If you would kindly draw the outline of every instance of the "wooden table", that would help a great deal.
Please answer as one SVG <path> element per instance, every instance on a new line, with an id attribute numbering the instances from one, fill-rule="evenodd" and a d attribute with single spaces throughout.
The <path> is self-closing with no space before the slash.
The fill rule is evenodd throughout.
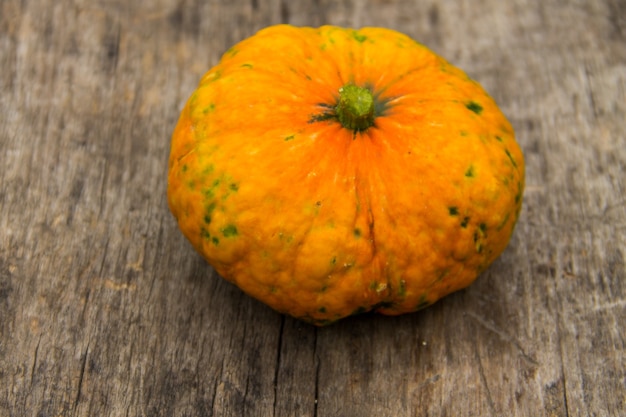
<path id="1" fill-rule="evenodd" d="M 0 416 L 626 416 L 626 173 L 626 3 L 621 0 L 479 0 L 473 1 L 345 0 L 122 1 L 118 0 L 0 0 Z M 419 313 L 393 318 L 363 314 L 320 329 L 280 316 L 218 277 L 183 238 L 168 210 L 165 195 L 169 138 L 181 108 L 201 77 L 231 45 L 263 27 L 281 22 L 303 25 L 386 26 L 407 33 L 467 71 L 491 93 L 514 125 L 527 162 L 525 205 L 511 244 L 499 260 L 470 287 Z"/>

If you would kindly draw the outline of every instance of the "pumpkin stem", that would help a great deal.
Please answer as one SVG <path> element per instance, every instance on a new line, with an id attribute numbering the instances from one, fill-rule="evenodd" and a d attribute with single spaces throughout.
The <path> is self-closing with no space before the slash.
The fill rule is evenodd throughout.
<path id="1" fill-rule="evenodd" d="M 339 100 L 335 110 L 339 121 L 345 128 L 357 131 L 363 131 L 374 125 L 374 112 L 375 106 L 373 94 L 368 88 L 360 87 L 353 84 L 347 84 L 339 89 Z"/>

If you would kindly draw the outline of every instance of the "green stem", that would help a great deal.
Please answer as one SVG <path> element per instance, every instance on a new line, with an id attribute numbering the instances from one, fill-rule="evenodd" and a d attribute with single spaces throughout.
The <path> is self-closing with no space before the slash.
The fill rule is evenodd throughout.
<path id="1" fill-rule="evenodd" d="M 363 131 L 374 125 L 374 98 L 372 92 L 367 88 L 359 87 L 353 84 L 347 84 L 339 89 L 339 100 L 335 110 L 340 123 L 346 128 L 356 131 Z"/>

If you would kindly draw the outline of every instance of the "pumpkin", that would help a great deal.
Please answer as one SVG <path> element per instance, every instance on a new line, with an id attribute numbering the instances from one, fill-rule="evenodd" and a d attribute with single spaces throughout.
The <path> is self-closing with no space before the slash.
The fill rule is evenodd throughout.
<path id="1" fill-rule="evenodd" d="M 508 244 L 521 209 L 524 180 L 524 159 L 510 123 L 479 84 L 424 46 L 396 31 L 380 28 L 349 29 L 331 26 L 314 28 L 280 25 L 267 28 L 229 49 L 203 77 L 183 109 L 172 137 L 168 179 L 168 204 L 184 235 L 221 276 L 277 311 L 322 326 L 352 314 L 373 311 L 388 315 L 414 312 L 473 282 L 501 253 Z"/>

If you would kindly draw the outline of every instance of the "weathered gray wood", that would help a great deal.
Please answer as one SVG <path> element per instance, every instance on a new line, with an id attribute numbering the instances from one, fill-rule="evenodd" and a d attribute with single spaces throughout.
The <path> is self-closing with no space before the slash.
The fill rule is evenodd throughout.
<path id="1" fill-rule="evenodd" d="M 0 416 L 555 416 L 626 416 L 626 267 L 624 262 L 626 246 L 626 4 L 619 0 L 581 2 L 560 0 L 403 1 L 163 0 L 151 2 L 64 0 L 0 1 Z M 306 25 L 388 26 L 413 36 L 467 71 L 491 92 L 513 123 L 527 159 L 527 187 L 524 210 L 509 249 L 474 285 L 419 313 L 395 318 L 364 315 L 320 330 L 278 315 L 214 275 L 179 233 L 165 201 L 166 168 L 170 135 L 181 107 L 201 76 L 229 46 L 265 26 L 281 22 Z"/>

